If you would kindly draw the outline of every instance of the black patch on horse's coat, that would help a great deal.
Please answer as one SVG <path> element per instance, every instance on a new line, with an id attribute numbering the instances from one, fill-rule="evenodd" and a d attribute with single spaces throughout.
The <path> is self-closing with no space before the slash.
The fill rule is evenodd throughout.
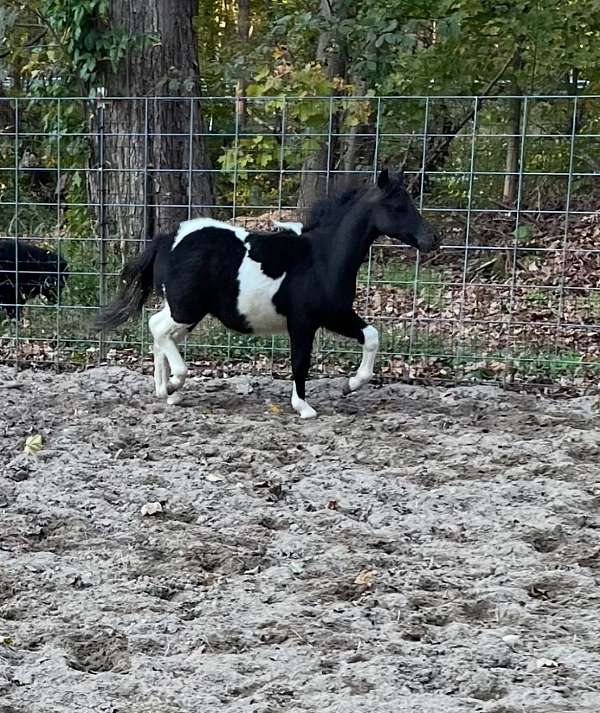
<path id="1" fill-rule="evenodd" d="M 300 240 L 298 235 L 292 231 L 279 231 L 274 233 L 258 232 L 251 232 L 245 241 L 249 248 L 249 258 L 260 264 L 264 274 L 273 279 L 277 279 L 287 272 L 292 264 L 296 264 L 308 251 L 308 246 L 305 240 Z"/>
<path id="2" fill-rule="evenodd" d="M 67 262 L 52 251 L 32 244 L 25 241 L 16 241 L 12 239 L 0 239 L 0 306 L 12 318 L 16 313 L 15 302 L 20 305 L 33 298 L 43 296 L 51 303 L 55 303 L 58 297 L 59 288 L 63 287 L 66 281 L 68 266 Z"/>
<path id="3" fill-rule="evenodd" d="M 231 230 L 210 226 L 188 234 L 172 249 L 175 233 L 163 236 L 155 262 L 154 280 L 156 290 L 162 292 L 164 284 L 166 291 L 166 298 L 171 308 L 173 319 L 182 324 L 198 323 L 207 314 L 212 314 L 223 321 L 230 328 L 243 333 L 251 333 L 251 329 L 244 317 L 237 312 L 238 290 L 223 289 L 223 286 L 237 283 L 239 268 L 246 253 L 245 245 Z M 196 297 L 192 302 L 186 297 L 192 293 Z"/>
<path id="4" fill-rule="evenodd" d="M 250 232 L 243 241 L 231 230 L 210 226 L 188 234 L 172 249 L 174 234 L 162 236 L 154 273 L 154 285 L 157 292 L 161 293 L 165 284 L 166 296 L 174 320 L 183 324 L 196 324 L 207 314 L 212 314 L 223 322 L 229 328 L 242 333 L 252 333 L 252 329 L 245 316 L 239 313 L 237 306 L 239 290 L 223 290 L 222 286 L 237 282 L 240 267 L 246 255 L 259 264 L 265 275 L 272 279 L 278 279 L 293 266 L 297 266 L 310 252 L 310 245 L 292 231 L 281 231 L 274 233 Z M 282 293 L 285 279 L 272 301 L 276 312 L 285 317 L 288 301 Z M 196 298 L 192 304 L 183 297 L 191 292 L 196 294 Z"/>

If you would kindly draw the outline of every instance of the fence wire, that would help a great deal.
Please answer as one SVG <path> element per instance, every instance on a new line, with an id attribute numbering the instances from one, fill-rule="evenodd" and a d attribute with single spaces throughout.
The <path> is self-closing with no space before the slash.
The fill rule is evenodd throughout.
<path id="1" fill-rule="evenodd" d="M 104 97 L 91 98 L 0 98 L 0 360 L 16 367 L 51 364 L 59 368 L 109 362 L 135 363 L 151 356 L 146 317 L 158 305 L 149 304 L 142 319 L 116 335 L 92 335 L 89 328 L 98 307 L 112 297 L 123 262 L 140 250 L 152 235 L 190 217 L 207 214 L 251 228 L 268 229 L 272 219 L 302 219 L 304 210 L 314 199 L 373 181 L 381 164 L 404 166 L 407 184 L 424 216 L 438 224 L 445 241 L 436 255 L 422 256 L 383 237 L 374 244 L 360 273 L 356 309 L 381 331 L 380 374 L 392 377 L 580 382 L 598 376 L 600 340 L 600 161 L 600 96 L 438 97 L 249 97 Z M 287 337 L 257 338 L 233 334 L 208 317 L 185 342 L 186 358 L 203 369 L 239 363 L 240 367 L 289 373 Z M 336 373 L 355 361 L 359 346 L 322 331 L 316 343 L 315 370 Z M 22 251 L 29 246 L 43 246 L 46 258 L 35 258 Z"/>

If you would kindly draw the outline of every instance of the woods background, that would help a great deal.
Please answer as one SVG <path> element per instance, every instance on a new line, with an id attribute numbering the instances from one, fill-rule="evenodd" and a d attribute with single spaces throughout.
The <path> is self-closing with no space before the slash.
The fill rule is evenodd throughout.
<path id="1" fill-rule="evenodd" d="M 118 267 L 151 235 L 190 215 L 206 214 L 267 228 L 269 216 L 298 216 L 317 197 L 371 180 L 380 162 L 406 166 L 412 193 L 423 211 L 441 224 L 447 247 L 424 264 L 412 252 L 377 244 L 360 276 L 359 307 L 383 330 L 381 373 L 395 375 L 578 381 L 596 376 L 600 325 L 600 221 L 596 212 L 600 193 L 600 71 L 597 48 L 600 37 L 600 7 L 592 0 L 494 3 L 477 0 L 349 3 L 339 0 L 313 2 L 150 0 L 35 0 L 27 3 L 7 1 L 0 11 L 0 234 L 48 245 L 68 258 L 71 276 L 57 307 L 34 303 L 24 310 L 22 322 L 2 324 L 0 354 L 4 360 L 85 364 L 101 359 L 136 359 L 148 353 L 143 323 L 110 341 L 91 338 L 88 325 L 96 308 L 113 291 Z M 244 361 L 286 370 L 286 339 L 241 339 L 209 321 L 188 344 L 188 356 L 202 363 Z M 322 334 L 317 369 L 342 367 L 354 348 Z"/>

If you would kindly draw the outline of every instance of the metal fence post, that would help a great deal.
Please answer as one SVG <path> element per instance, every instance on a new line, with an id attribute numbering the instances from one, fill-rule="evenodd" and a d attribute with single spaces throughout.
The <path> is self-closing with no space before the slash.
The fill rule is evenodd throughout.
<path id="1" fill-rule="evenodd" d="M 20 214 L 19 216 L 20 198 L 19 182 L 20 176 L 20 159 L 19 155 L 20 133 L 20 107 L 19 98 L 15 98 L 15 106 L 14 123 L 15 127 L 14 140 L 14 214 L 13 218 L 14 234 L 15 266 L 15 280 L 14 284 L 15 306 L 15 374 L 19 371 L 19 350 L 20 333 L 19 326 L 20 322 L 19 289 L 19 245 L 18 241 Z"/>
<path id="2" fill-rule="evenodd" d="M 98 87 L 97 92 L 97 129 L 98 163 L 97 167 L 98 177 L 98 229 L 100 268 L 99 283 L 99 303 L 102 307 L 106 303 L 107 289 L 107 243 L 108 235 L 107 231 L 106 212 L 107 203 L 106 198 L 105 167 L 105 101 L 106 91 L 104 87 Z M 106 351 L 106 338 L 104 330 L 100 330 L 98 344 L 98 362 L 100 363 L 104 360 Z"/>

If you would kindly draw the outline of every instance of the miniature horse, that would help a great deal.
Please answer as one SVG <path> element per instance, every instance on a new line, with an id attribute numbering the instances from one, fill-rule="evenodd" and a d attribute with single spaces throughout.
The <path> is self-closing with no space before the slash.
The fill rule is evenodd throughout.
<path id="1" fill-rule="evenodd" d="M 154 377 L 157 396 L 177 404 L 188 371 L 176 344 L 208 314 L 215 316 L 227 327 L 241 333 L 267 335 L 288 331 L 290 337 L 293 378 L 292 406 L 303 419 L 315 417 L 317 412 L 305 401 L 305 382 L 309 369 L 313 341 L 317 328 L 324 327 L 341 335 L 356 339 L 363 346 L 363 357 L 356 375 L 350 378 L 345 392 L 355 391 L 371 379 L 378 346 L 378 332 L 353 311 L 357 274 L 370 246 L 378 236 L 388 235 L 427 253 L 439 246 L 440 240 L 432 226 L 422 218 L 404 188 L 402 175 L 393 179 L 384 169 L 378 177 L 377 184 L 337 199 L 329 199 L 316 204 L 305 227 L 294 223 L 278 232 L 253 232 L 208 218 L 199 218 L 180 223 L 175 233 L 157 236 L 142 254 L 126 265 L 121 276 L 122 285 L 117 299 L 102 310 L 96 321 L 96 329 L 115 328 L 140 311 L 153 287 L 164 296 L 164 308 L 149 319 L 149 327 L 154 339 Z"/>

